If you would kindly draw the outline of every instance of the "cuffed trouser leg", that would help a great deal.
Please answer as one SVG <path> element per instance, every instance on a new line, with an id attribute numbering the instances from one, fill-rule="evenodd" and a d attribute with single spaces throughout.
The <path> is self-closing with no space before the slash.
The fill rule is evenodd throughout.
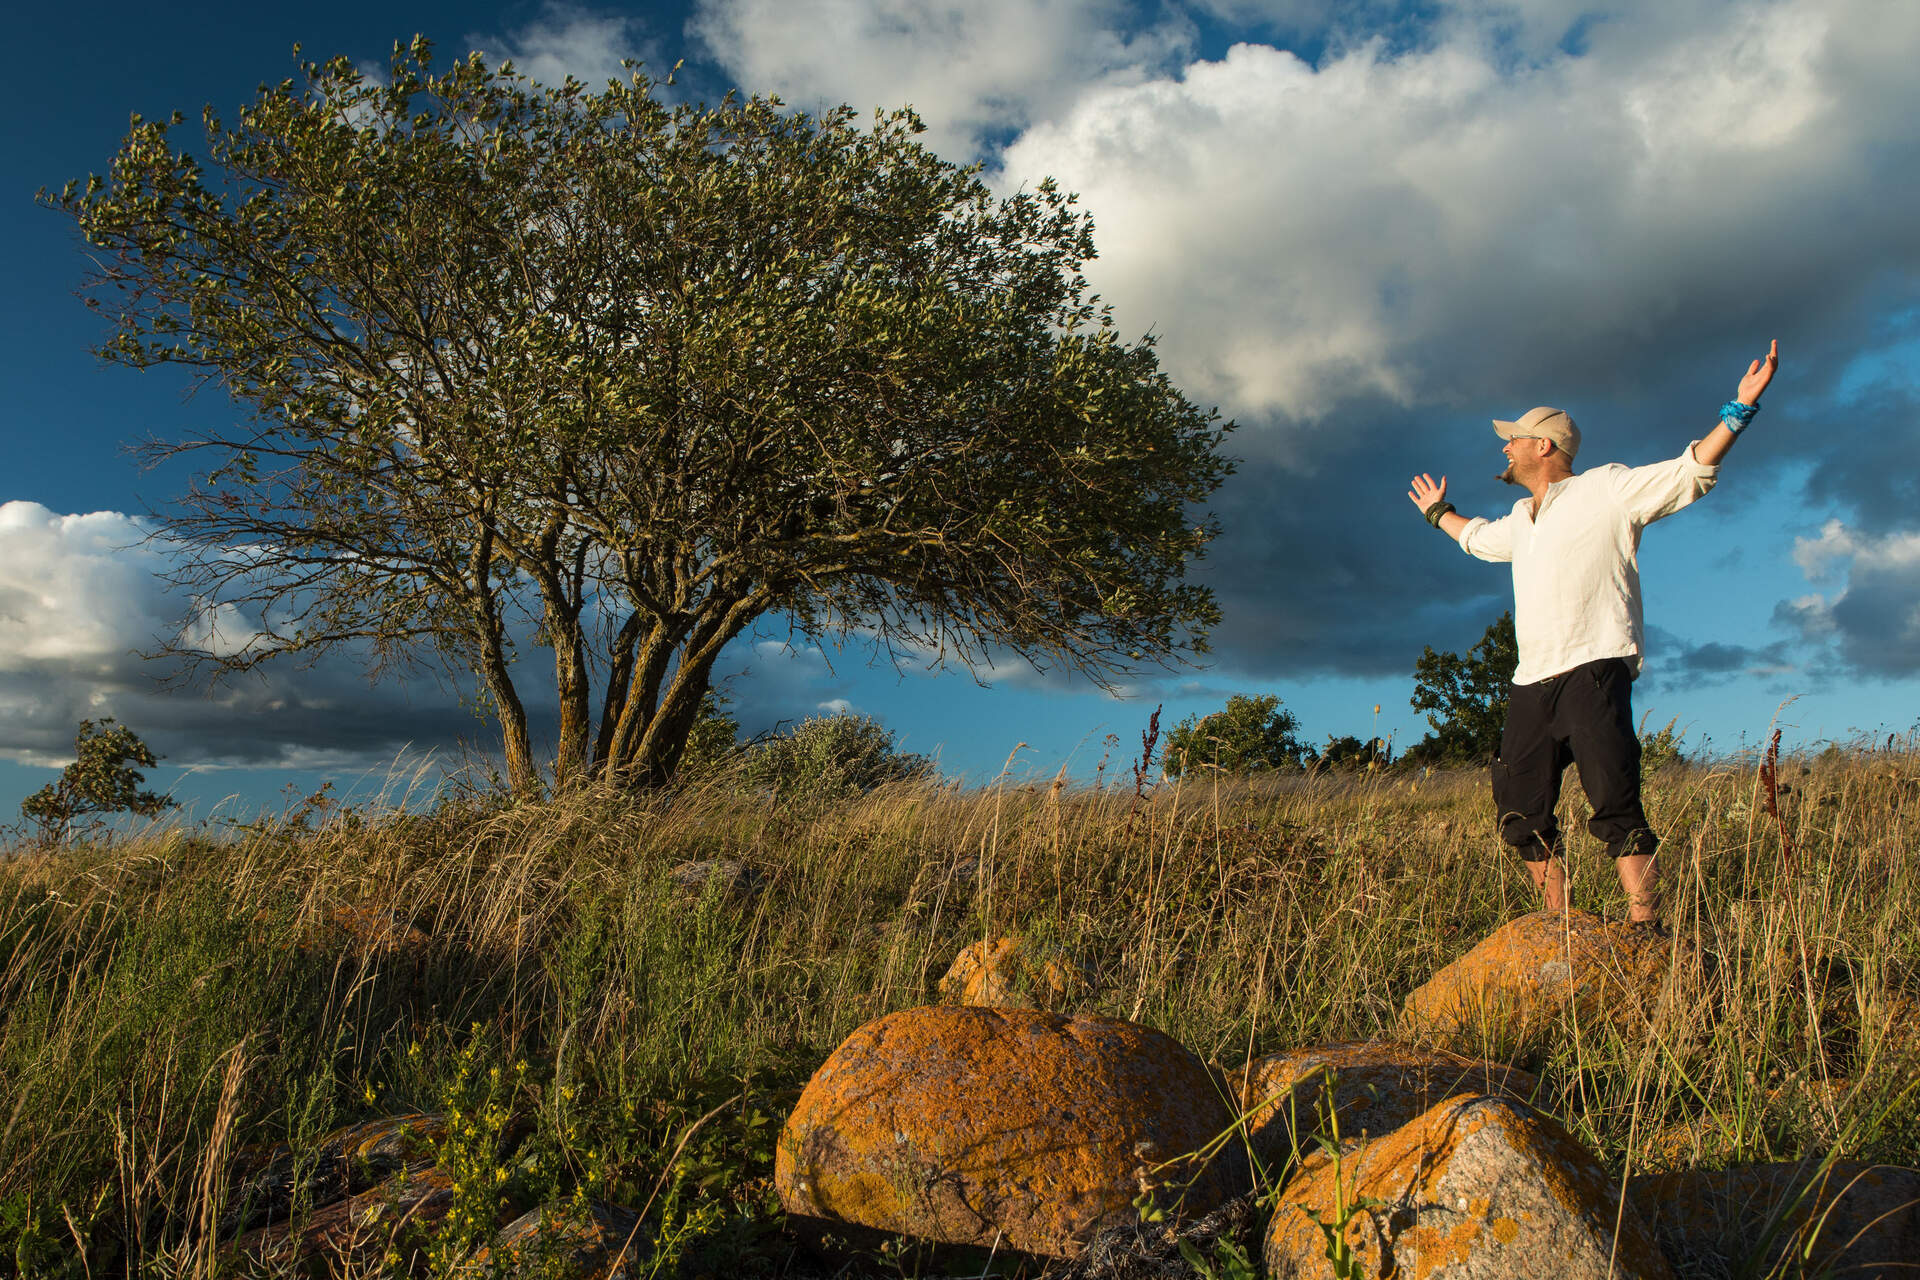
<path id="1" fill-rule="evenodd" d="M 1553 735 L 1551 721 L 1553 681 L 1512 687 L 1499 753 L 1492 764 L 1492 787 L 1501 838 L 1526 861 L 1539 862 L 1560 856 L 1562 841 L 1555 811 L 1559 797 L 1563 772 L 1571 757 L 1569 744 Z"/>
<path id="2" fill-rule="evenodd" d="M 1561 693 L 1562 718 L 1592 813 L 1587 827 L 1615 858 L 1655 854 L 1657 842 L 1644 811 L 1641 795 L 1641 745 L 1633 724 L 1631 705 L 1632 672 L 1623 659 L 1612 659 L 1585 665 L 1566 675 L 1580 679 Z"/>

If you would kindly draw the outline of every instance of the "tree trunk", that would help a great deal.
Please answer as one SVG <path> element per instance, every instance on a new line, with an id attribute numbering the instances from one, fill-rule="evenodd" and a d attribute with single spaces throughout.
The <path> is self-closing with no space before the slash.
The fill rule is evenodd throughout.
<path id="1" fill-rule="evenodd" d="M 631 690 L 635 667 L 635 650 L 642 626 L 638 611 L 628 614 L 614 643 L 600 721 L 594 748 L 593 765 L 596 775 L 606 769 L 617 726 Z"/>
<path id="2" fill-rule="evenodd" d="M 589 771 L 592 727 L 590 708 L 590 686 L 584 636 L 577 611 L 563 611 L 549 600 L 546 619 L 554 651 L 556 690 L 558 701 L 558 740 L 554 767 L 556 791 L 584 780 Z"/>
<path id="3" fill-rule="evenodd" d="M 493 699 L 503 738 L 503 750 L 509 787 L 517 796 L 532 796 L 540 790 L 540 780 L 533 759 L 525 709 L 508 674 L 504 654 L 495 640 L 481 645 L 481 674 L 489 694 Z"/>

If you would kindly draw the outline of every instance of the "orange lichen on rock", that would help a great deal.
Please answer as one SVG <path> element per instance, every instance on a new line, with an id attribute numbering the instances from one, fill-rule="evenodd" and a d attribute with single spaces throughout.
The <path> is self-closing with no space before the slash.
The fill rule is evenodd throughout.
<path id="1" fill-rule="evenodd" d="M 1247 1144 L 1269 1173 L 1277 1174 L 1313 1148 L 1316 1136 L 1331 1137 L 1334 1117 L 1343 1140 L 1388 1134 L 1445 1099 L 1464 1093 L 1489 1093 L 1531 1102 L 1540 1089 L 1538 1078 L 1519 1069 L 1449 1052 L 1386 1041 L 1339 1043 L 1280 1052 L 1254 1060 L 1229 1074 L 1245 1118 Z M 1336 1082 L 1331 1097 L 1334 1116 L 1327 1116 L 1329 1073 Z"/>
<path id="2" fill-rule="evenodd" d="M 1535 912 L 1512 919 L 1408 996 L 1402 1016 L 1409 1029 L 1456 1046 L 1487 1044 L 1518 1045 L 1549 1030 L 1567 1011 L 1587 1021 L 1604 1021 L 1628 1031 L 1654 1016 L 1668 988 L 1671 941 L 1621 922 L 1609 922 L 1581 910 Z"/>
<path id="3" fill-rule="evenodd" d="M 1087 986 L 1084 974 L 1058 957 L 1036 958 L 1031 946 L 1016 936 L 974 943 L 961 950 L 937 986 L 943 1000 L 965 1005 L 1016 1008 L 1031 1007 L 1049 998 L 1070 994 Z"/>
<path id="4" fill-rule="evenodd" d="M 1920 1260 L 1920 1170 L 1842 1161 L 1823 1170 L 1817 1162 L 1791 1162 L 1661 1174 L 1629 1182 L 1628 1197 L 1672 1257 L 1710 1273 L 1732 1272 L 1773 1275 L 1790 1262 L 1790 1274 L 1841 1275 L 1851 1278 L 1911 1276 Z"/>
<path id="5" fill-rule="evenodd" d="M 1188 1158 L 1227 1132 L 1233 1119 L 1201 1061 L 1169 1037 L 1150 1028 L 1107 1018 L 973 1007 L 934 1006 L 889 1014 L 857 1030 L 828 1058 L 803 1091 L 776 1148 L 775 1183 L 786 1211 L 815 1234 L 843 1225 L 964 1246 L 998 1247 L 1032 1255 L 1073 1256 L 1098 1227 L 1130 1219 L 1144 1180 L 1171 1217 L 1204 1214 L 1248 1187 L 1245 1151 L 1230 1141 L 1205 1164 Z"/>
<path id="6" fill-rule="evenodd" d="M 1516 1276 L 1629 1280 L 1670 1280 L 1672 1272 L 1632 1208 L 1621 1209 L 1619 1193 L 1594 1158 L 1555 1121 L 1507 1098 L 1465 1094 L 1442 1103 L 1395 1131 L 1337 1159 L 1324 1152 L 1311 1157 L 1280 1195 L 1265 1241 L 1265 1260 L 1270 1280 L 1326 1275 L 1328 1242 L 1321 1225 L 1334 1228 L 1369 1275 L 1392 1275 L 1401 1280 Z M 1337 1217 L 1341 1205 L 1351 1210 L 1344 1224 Z"/>

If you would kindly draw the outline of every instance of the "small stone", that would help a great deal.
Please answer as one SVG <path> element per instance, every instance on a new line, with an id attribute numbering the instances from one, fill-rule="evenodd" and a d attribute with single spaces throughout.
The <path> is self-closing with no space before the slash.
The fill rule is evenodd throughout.
<path id="1" fill-rule="evenodd" d="M 737 898 L 749 896 L 758 890 L 761 880 L 760 874 L 743 862 L 731 859 L 715 859 L 685 862 L 677 865 L 669 873 L 669 878 L 679 889 L 697 897 L 711 890 L 724 898 Z"/>
<path id="2" fill-rule="evenodd" d="M 566 1205 L 537 1207 L 502 1228 L 489 1246 L 480 1248 L 456 1274 L 463 1280 L 494 1280 L 514 1276 L 565 1276 L 572 1280 L 636 1280 L 643 1273 L 635 1269 L 641 1251 L 633 1247 L 641 1236 L 639 1215 L 630 1210 L 593 1201 L 582 1208 Z"/>
<path id="3" fill-rule="evenodd" d="M 941 996 L 952 1003 L 997 1007 L 1030 1007 L 1080 992 L 1089 985 L 1084 970 L 1056 956 L 1037 957 L 1029 945 L 1015 936 L 970 944 L 960 952 L 937 986 Z"/>

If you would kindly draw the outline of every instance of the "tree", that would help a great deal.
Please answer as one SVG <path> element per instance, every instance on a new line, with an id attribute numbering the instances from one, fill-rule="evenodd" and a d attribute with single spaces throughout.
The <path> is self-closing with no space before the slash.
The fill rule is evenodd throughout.
<path id="1" fill-rule="evenodd" d="M 48 843 L 66 840 L 76 820 L 120 811 L 151 817 L 174 805 L 172 799 L 141 788 L 146 778 L 142 770 L 156 767 L 159 759 L 132 730 L 109 717 L 100 721 L 82 720 L 75 739 L 76 761 L 65 768 L 59 779 L 27 797 L 21 804 L 21 815 L 39 825 Z"/>
<path id="2" fill-rule="evenodd" d="M 1231 695 L 1223 709 L 1205 716 L 1185 718 L 1170 731 L 1163 757 L 1165 773 L 1176 778 L 1189 769 L 1210 768 L 1233 774 L 1265 770 L 1300 771 L 1312 753 L 1295 738 L 1299 725 L 1296 716 L 1281 707 L 1281 699 L 1273 695 Z"/>
<path id="3" fill-rule="evenodd" d="M 1518 661 L 1517 642 L 1511 612 L 1503 612 L 1465 656 L 1426 647 L 1415 667 L 1416 687 L 1410 703 L 1417 710 L 1426 711 L 1433 733 L 1405 753 L 1405 758 L 1433 763 L 1481 763 L 1491 760 L 1498 751 L 1507 711 L 1512 676 Z"/>
<path id="4" fill-rule="evenodd" d="M 1232 469 L 1218 448 L 1230 426 L 1191 405 L 1159 370 L 1150 338 L 1127 344 L 1080 272 L 1094 252 L 1090 222 L 1050 180 L 1005 198 L 919 145 L 911 111 L 879 116 L 863 131 L 849 107 L 812 117 L 765 98 L 668 106 L 639 71 L 595 94 L 576 82 L 544 88 L 474 55 L 438 74 L 418 37 L 377 85 L 339 58 L 262 91 L 231 128 L 204 112 L 204 162 L 170 141 L 171 122 L 135 121 L 109 172 L 49 198 L 102 253 L 87 293 L 115 325 L 101 354 L 135 368 L 178 364 L 229 392 L 251 421 L 149 446 L 152 460 L 206 459 L 209 464 L 164 523 L 186 553 L 175 578 L 205 609 L 169 651 L 216 675 L 351 643 L 365 645 L 372 673 L 427 657 L 478 678 L 516 790 L 539 785 L 514 655 L 528 639 L 553 651 L 558 783 L 605 772 L 640 782 L 662 782 L 677 764 L 723 646 L 770 612 L 813 641 L 867 638 L 888 658 L 926 654 L 972 666 L 991 646 L 1107 684 L 1135 666 L 1202 651 L 1217 608 L 1184 572 L 1218 530 L 1198 509 Z"/>

